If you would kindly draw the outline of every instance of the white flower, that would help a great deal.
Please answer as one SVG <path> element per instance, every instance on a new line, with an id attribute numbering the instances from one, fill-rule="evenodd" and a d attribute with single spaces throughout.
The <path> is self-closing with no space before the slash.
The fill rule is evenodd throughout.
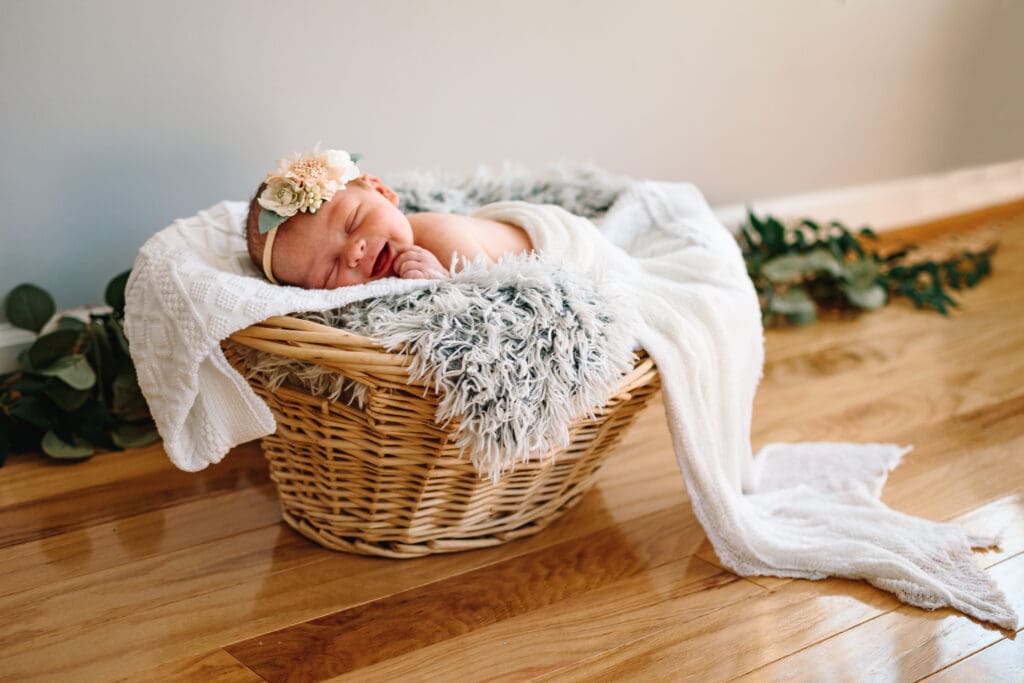
<path id="1" fill-rule="evenodd" d="M 306 202 L 305 193 L 294 180 L 280 175 L 271 175 L 267 181 L 267 186 L 261 194 L 258 200 L 260 206 L 284 217 L 290 217 L 301 210 L 305 210 L 304 206 Z"/>

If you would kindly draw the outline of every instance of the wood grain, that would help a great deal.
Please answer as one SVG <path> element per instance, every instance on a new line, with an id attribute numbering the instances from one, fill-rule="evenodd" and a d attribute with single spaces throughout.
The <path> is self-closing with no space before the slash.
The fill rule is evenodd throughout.
<path id="1" fill-rule="evenodd" d="M 60 466 L 33 454 L 15 455 L 0 472 L 0 681 L 306 680 L 525 680 L 834 679 L 1020 680 L 1024 669 L 1024 637 L 990 628 L 949 610 L 925 613 L 861 582 L 739 578 L 720 566 L 688 503 L 659 402 L 645 411 L 601 471 L 598 486 L 570 513 L 534 537 L 483 550 L 400 561 L 327 552 L 283 526 L 262 455 L 253 443 L 235 450 L 220 464 L 193 475 L 174 470 L 159 447 L 102 455 L 80 465 Z M 962 304 L 948 320 L 898 302 L 877 313 L 766 333 L 766 370 L 754 407 L 753 446 L 783 440 L 876 440 L 913 444 L 915 449 L 892 474 L 882 498 L 895 509 L 937 520 L 955 520 L 977 533 L 1002 533 L 1003 546 L 976 557 L 1024 609 L 1024 311 L 1024 216 L 1008 221 L 1001 215 L 993 278 L 959 297 Z M 976 217 L 946 227 L 966 231 L 983 218 Z M 916 235 L 942 233 L 939 223 Z"/>
<path id="2" fill-rule="evenodd" d="M 995 644 L 965 658 L 927 678 L 928 683 L 962 683 L 966 681 L 983 681 L 987 683 L 1018 683 L 1024 679 L 1024 637 L 1019 636 L 1013 640 L 1004 638 Z"/>
<path id="3" fill-rule="evenodd" d="M 948 609 L 927 613 L 908 606 L 900 607 L 836 635 L 816 645 L 774 662 L 748 676 L 752 680 L 763 681 L 788 680 L 813 682 L 819 680 L 821 671 L 834 671 L 840 679 L 868 681 L 916 680 L 1006 638 L 1004 632 L 994 627 L 976 622 Z M 995 565 L 990 573 L 1010 596 L 1018 613 L 1024 610 L 1024 553 Z"/>

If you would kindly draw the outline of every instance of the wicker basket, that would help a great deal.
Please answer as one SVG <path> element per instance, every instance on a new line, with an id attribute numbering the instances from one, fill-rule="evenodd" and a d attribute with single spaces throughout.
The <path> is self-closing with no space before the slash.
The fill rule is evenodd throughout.
<path id="1" fill-rule="evenodd" d="M 223 346 L 231 362 L 245 375 L 245 361 L 235 344 L 318 364 L 367 386 L 368 400 L 363 409 L 317 397 L 288 385 L 271 391 L 257 378 L 251 380 L 254 389 L 265 399 L 277 418 L 278 431 L 261 442 L 278 488 L 284 520 L 303 535 L 330 549 L 400 558 L 486 547 L 535 533 L 575 505 L 594 482 L 600 465 L 638 413 L 659 390 L 659 377 L 653 362 L 641 352 L 633 371 L 624 377 L 615 395 L 590 418 L 573 422 L 569 448 L 518 466 L 495 484 L 478 474 L 466 457 L 461 459 L 451 437 L 458 424 L 435 425 L 437 395 L 420 384 L 408 384 L 408 357 L 386 351 L 371 339 L 294 317 L 274 317 L 234 334 Z"/>

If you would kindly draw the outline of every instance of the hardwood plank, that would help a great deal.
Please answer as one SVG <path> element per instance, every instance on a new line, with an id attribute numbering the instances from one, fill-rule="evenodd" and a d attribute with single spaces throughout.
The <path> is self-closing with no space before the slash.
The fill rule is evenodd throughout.
<path id="1" fill-rule="evenodd" d="M 318 680 L 361 668 L 431 644 L 448 640 L 496 623 L 582 595 L 651 570 L 669 562 L 692 554 L 703 538 L 699 525 L 689 508 L 675 507 L 628 523 L 510 559 L 360 605 L 225 647 L 227 651 L 266 679 Z M 643 533 L 652 528 L 672 528 L 673 532 L 661 535 Z"/>
<path id="2" fill-rule="evenodd" d="M 1024 314 L 1001 325 L 1005 335 L 932 334 L 897 346 L 891 340 L 862 345 L 855 353 L 870 357 L 870 362 L 858 371 L 830 373 L 815 377 L 802 372 L 789 380 L 777 378 L 777 368 L 770 365 L 766 368 L 766 381 L 772 382 L 772 391 L 760 393 L 754 401 L 754 445 L 769 441 L 791 441 L 814 440 L 824 434 L 830 439 L 858 441 L 869 435 L 872 440 L 884 440 L 906 433 L 911 426 L 931 423 L 949 416 L 985 408 L 991 401 L 1015 395 L 1020 386 L 1009 379 L 1024 372 L 1024 359 L 1014 351 L 1019 347 L 1014 342 L 1024 342 Z M 963 367 L 963 359 L 973 355 L 982 358 L 1000 358 L 1000 363 L 976 363 L 968 369 Z M 806 415 L 814 419 L 794 420 L 795 415 Z M 843 397 L 832 402 L 821 397 Z M 999 316 L 993 315 L 989 318 L 995 323 Z"/>
<path id="3" fill-rule="evenodd" d="M 451 680 L 470 681 L 525 680 L 558 670 L 587 658 L 596 650 L 612 648 L 624 642 L 633 642 L 670 624 L 686 622 L 765 592 L 755 585 L 714 567 L 693 556 L 681 559 L 636 576 L 525 614 L 517 615 L 464 635 L 414 650 L 331 680 L 376 681 Z"/>
<path id="4" fill-rule="evenodd" d="M 902 606 L 897 609 L 831 637 L 816 645 L 779 660 L 754 672 L 744 679 L 759 681 L 791 680 L 812 682 L 819 680 L 822 671 L 832 671 L 841 679 L 867 681 L 917 680 L 1003 639 L 1004 632 L 995 627 L 969 619 L 947 608 L 927 613 L 908 606 Z M 1024 613 L 1024 552 L 996 565 L 990 572 L 1005 590 L 1018 613 Z"/>
<path id="5" fill-rule="evenodd" d="M 967 681 L 983 681 L 987 683 L 1020 683 L 1024 678 L 1024 637 L 1018 632 L 1017 637 L 1012 640 L 1005 637 L 996 643 L 948 667 L 925 679 L 930 683 L 963 683 Z"/>
<path id="6" fill-rule="evenodd" d="M 765 592 L 686 622 L 667 627 L 645 637 L 599 653 L 579 663 L 556 671 L 537 680 L 582 681 L 617 681 L 627 677 L 636 680 L 728 680 L 794 651 L 893 609 L 899 604 L 894 598 L 860 582 L 829 579 L 820 582 L 794 581 L 772 592 Z"/>
<path id="7" fill-rule="evenodd" d="M 153 669 L 137 672 L 128 677 L 117 679 L 121 681 L 174 681 L 204 683 L 260 683 L 265 680 L 247 668 L 226 652 L 218 649 L 204 654 L 169 663 Z"/>
<path id="8" fill-rule="evenodd" d="M 281 519 L 276 490 L 270 484 L 210 495 L 162 509 L 90 526 L 0 549 L 0 597 L 77 577 L 79 578 L 107 569 L 222 539 L 241 533 L 277 524 Z"/>
<path id="9" fill-rule="evenodd" d="M 269 480 L 266 463 L 257 447 L 250 446 L 238 449 L 222 462 L 197 474 L 180 471 L 171 465 L 162 450 L 144 449 L 140 452 L 109 453 L 74 466 L 56 466 L 45 463 L 30 466 L 40 475 L 36 483 L 17 486 L 15 492 L 4 497 L 10 502 L 0 508 L 0 547 L 41 539 L 96 524 L 167 507 L 181 502 L 216 493 L 266 484 Z M 59 485 L 55 493 L 47 487 L 55 478 L 54 471 L 59 471 L 60 477 L 78 482 L 74 489 Z M 127 473 L 120 469 L 121 462 L 129 465 Z"/>

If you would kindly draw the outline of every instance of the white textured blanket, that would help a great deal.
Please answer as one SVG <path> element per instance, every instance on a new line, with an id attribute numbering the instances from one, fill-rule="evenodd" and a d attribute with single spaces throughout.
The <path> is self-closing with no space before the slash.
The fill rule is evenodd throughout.
<path id="1" fill-rule="evenodd" d="M 956 525 L 934 523 L 891 510 L 877 499 L 885 478 L 908 449 L 890 444 L 771 444 L 752 457 L 750 441 L 751 409 L 763 362 L 763 342 L 758 303 L 735 238 L 717 222 L 697 188 L 686 184 L 638 183 L 620 196 L 598 228 L 589 220 L 553 207 L 506 201 L 481 208 L 476 215 L 520 224 L 530 235 L 537 250 L 615 280 L 641 313 L 635 339 L 657 362 L 663 383 L 667 418 L 694 510 L 723 562 L 737 573 L 817 578 L 836 576 L 864 579 L 909 603 L 930 609 L 949 605 L 980 619 L 1014 629 L 1018 618 L 992 579 L 975 564 L 970 547 L 991 545 L 993 539 L 969 537 Z M 172 461 L 190 472 L 220 460 L 233 445 L 273 432 L 274 422 L 267 408 L 222 356 L 218 343 L 232 332 L 275 314 L 337 307 L 356 300 L 424 286 L 424 281 L 387 280 L 328 292 L 276 287 L 262 281 L 248 262 L 239 226 L 246 205 L 224 202 L 190 220 L 179 221 L 152 238 L 140 251 L 127 291 L 126 325 L 140 381 Z"/>
<path id="2" fill-rule="evenodd" d="M 266 281 L 249 261 L 242 227 L 248 204 L 241 202 L 221 202 L 192 218 L 178 220 L 148 240 L 137 255 L 126 289 L 125 329 L 139 381 L 171 461 L 185 471 L 198 471 L 221 460 L 233 446 L 273 433 L 277 427 L 271 411 L 227 361 L 218 345 L 232 333 L 275 315 L 335 308 L 355 301 L 428 286 L 429 281 L 391 278 L 330 291 L 277 286 Z"/>
<path id="3" fill-rule="evenodd" d="M 643 321 L 636 338 L 656 362 L 662 379 L 667 417 L 680 467 L 696 514 L 724 565 L 742 575 L 772 575 L 818 579 L 830 576 L 863 579 L 913 605 L 931 609 L 947 606 L 1006 628 L 1015 628 L 1019 619 L 994 581 L 973 561 L 971 548 L 990 546 L 995 539 L 970 537 L 957 525 L 935 523 L 891 510 L 878 499 L 885 478 L 909 449 L 891 444 L 804 443 L 767 445 L 752 458 L 750 438 L 752 404 L 763 364 L 763 335 L 757 298 L 736 240 L 716 219 L 697 188 L 685 184 L 639 183 L 620 196 L 602 223 L 603 240 L 592 222 L 556 208 L 507 201 L 482 208 L 477 215 L 522 225 L 538 250 L 618 279 L 624 295 L 634 302 Z"/>

